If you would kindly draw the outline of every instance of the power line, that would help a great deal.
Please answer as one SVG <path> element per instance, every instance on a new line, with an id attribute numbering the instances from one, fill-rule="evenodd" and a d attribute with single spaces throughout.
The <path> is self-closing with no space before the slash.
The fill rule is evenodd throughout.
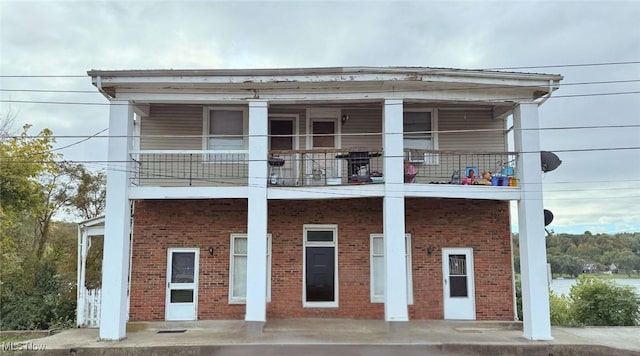
<path id="1" fill-rule="evenodd" d="M 578 67 L 605 66 L 622 65 L 640 64 L 640 61 L 627 61 L 625 62 L 605 62 L 595 63 L 573 64 L 546 65 L 534 66 L 510 67 L 504 67 L 488 68 L 484 70 L 504 70 L 527 69 L 555 68 Z"/>
<path id="2" fill-rule="evenodd" d="M 106 131 L 110 128 L 106 128 L 102 130 L 97 132 L 94 134 L 83 139 L 59 148 L 52 149 L 48 152 L 52 152 L 62 150 L 77 145 L 95 137 L 96 137 L 101 133 Z"/>
<path id="3" fill-rule="evenodd" d="M 147 174 L 142 180 L 151 179 L 161 180 L 166 179 L 172 179 L 182 181 L 187 181 L 211 183 L 228 183 L 228 181 L 218 179 L 204 178 L 188 178 L 167 174 L 161 174 L 153 171 L 151 174 Z M 543 200 L 562 200 L 566 201 L 579 200 L 606 200 L 614 198 L 616 199 L 623 198 L 623 199 L 640 197 L 640 196 L 632 196 L 626 195 L 622 197 L 618 196 L 602 197 L 573 197 L 551 198 L 543 198 Z M 620 191 L 620 188 L 598 188 L 594 189 L 570 189 L 546 191 L 546 193 L 581 192 L 589 192 L 607 190 L 613 190 Z M 340 187 L 336 186 L 332 191 L 324 193 L 331 195 L 357 197 L 358 193 L 350 190 L 343 193 L 334 191 Z M 139 173 L 134 170 L 125 168 L 127 166 L 113 166 L 112 164 L 110 168 L 107 164 L 106 169 L 133 174 Z M 303 188 L 306 186 L 280 186 L 279 189 L 289 190 L 299 192 L 313 192 Z M 367 186 L 372 187 L 376 185 L 361 185 L 360 193 L 367 190 L 372 191 Z M 248 176 L 238 176 L 236 177 L 231 177 L 231 179 L 248 179 Z M 628 180 L 621 180 L 616 182 L 628 183 Z M 520 186 L 526 191 L 526 183 Z M 95 164 L 92 165 L 105 169 L 103 166 Z M 67 161 L 71 163 L 77 163 L 81 161 Z M 387 192 L 394 193 L 393 189 Z M 359 195 L 362 197 L 369 197 L 365 195 Z M 604 182 L 613 182 L 615 181 L 601 181 Z M 402 191 L 398 190 L 395 193 L 399 193 Z M 245 184 L 247 187 L 252 185 Z M 574 181 L 573 183 L 582 183 Z M 310 185 L 305 187 L 311 187 Z"/>
<path id="4" fill-rule="evenodd" d="M 69 90 L 47 89 L 11 89 L 1 88 L 0 92 L 22 92 L 45 93 L 72 93 L 95 94 L 99 94 L 98 90 Z M 487 85 L 485 86 L 476 86 L 435 89 L 417 89 L 405 90 L 408 91 L 450 91 L 471 90 L 475 90 L 509 88 L 513 88 L 513 86 L 505 86 L 495 85 L 491 86 Z M 640 79 L 629 79 L 625 80 L 620 80 L 600 81 L 586 82 L 564 83 L 559 83 L 557 87 L 561 88 L 567 86 L 591 85 L 610 84 L 619 84 L 640 82 Z M 201 94 L 201 92 L 190 92 L 182 90 L 180 94 Z M 536 88 L 540 86 L 536 85 L 529 86 L 526 85 L 522 86 L 518 86 L 518 88 Z"/>
<path id="5" fill-rule="evenodd" d="M 553 152 L 567 153 L 570 152 L 584 152 L 607 151 L 632 150 L 640 150 L 640 146 L 629 146 L 627 147 L 592 148 L 572 149 L 565 149 L 553 150 Z M 78 161 L 62 160 L 65 162 L 88 163 L 130 163 L 133 161 L 127 160 L 76 160 Z M 269 158 L 265 158 L 263 159 L 258 159 L 254 160 L 244 159 L 237 162 L 239 163 L 262 162 L 267 163 Z M 14 160 L 6 162 L 13 163 L 30 163 L 28 164 L 37 163 L 46 163 L 50 161 L 27 161 Z M 385 158 L 402 158 L 406 156 L 397 156 L 383 155 L 378 158 L 384 159 Z M 200 155 L 215 154 L 215 152 L 210 152 L 206 151 L 201 153 L 192 153 L 196 155 Z M 522 151 L 515 154 L 536 153 L 540 153 L 540 151 Z M 471 155 L 480 156 L 482 153 L 468 153 Z M 144 149 L 137 153 L 144 155 Z M 339 154 L 339 152 L 331 152 L 330 155 Z M 330 158 L 329 161 L 333 161 L 338 159 Z M 438 154 L 438 151 L 434 151 L 433 154 Z M 161 153 L 148 153 L 151 154 L 163 154 Z M 168 156 L 175 153 L 167 153 Z M 245 153 L 239 153 L 238 154 L 244 155 Z M 63 162 L 60 161 L 56 163 Z"/>
<path id="6" fill-rule="evenodd" d="M 503 70 L 528 69 L 553 68 L 582 67 L 603 66 L 625 65 L 640 64 L 640 61 L 621 61 L 619 62 L 601 62 L 591 63 L 569 64 L 543 65 L 508 67 L 490 67 L 474 69 L 468 69 L 471 70 L 487 71 L 496 70 L 494 71 Z M 74 74 L 59 74 L 55 75 L 51 74 L 52 75 L 0 75 L 0 78 L 86 78 L 90 76 L 87 74 L 78 75 Z M 444 71 L 455 68 L 428 68 L 436 70 L 439 69 Z"/>
<path id="7" fill-rule="evenodd" d="M 0 75 L 0 78 L 83 78 L 85 79 L 89 77 L 88 75 L 77 75 L 62 74 L 58 75 Z"/>
<path id="8" fill-rule="evenodd" d="M 48 89 L 50 90 L 42 89 L 6 89 L 2 88 L 1 87 L 0 92 L 21 92 L 44 93 L 71 93 L 94 94 L 98 94 L 100 93 L 96 90 L 64 90 Z"/>
<path id="9" fill-rule="evenodd" d="M 229 137 L 237 138 L 241 137 L 245 138 L 258 137 L 290 137 L 294 138 L 299 137 L 329 137 L 336 134 L 304 134 L 282 135 L 204 135 L 198 134 L 184 135 L 166 134 L 132 135 L 69 135 L 51 135 L 48 137 L 59 139 L 84 138 L 88 137 L 97 138 L 172 138 L 192 138 L 201 139 L 204 137 L 218 138 Z M 605 125 L 583 126 L 546 127 L 522 129 L 522 131 L 543 131 L 566 130 L 603 129 L 640 128 L 640 124 L 625 124 L 623 125 Z M 496 129 L 471 129 L 449 130 L 411 131 L 410 134 L 440 134 L 463 133 L 502 132 L 509 131 L 502 128 Z M 362 132 L 358 133 L 342 133 L 341 137 L 372 136 L 383 136 L 384 132 Z M 13 135 L 5 138 L 18 139 L 32 139 L 42 137 L 37 135 Z M 395 134 L 399 135 L 405 135 L 409 133 L 404 132 Z"/>
<path id="10" fill-rule="evenodd" d="M 58 101 L 21 100 L 10 100 L 2 99 L 0 102 L 15 103 L 38 104 L 50 104 L 73 105 L 96 105 L 100 106 L 121 105 L 130 105 L 127 103 L 119 104 L 107 102 L 108 103 L 84 102 Z M 632 94 L 640 94 L 640 91 L 629 91 L 625 92 L 612 92 L 592 93 L 580 94 L 554 95 L 550 96 L 549 99 L 558 98 L 586 97 L 593 96 L 625 95 Z M 509 101 L 516 100 L 529 100 L 532 98 L 526 97 L 519 98 L 509 97 L 503 97 L 499 98 L 484 98 L 480 101 L 487 102 L 505 100 Z M 382 91 L 354 91 L 350 92 L 346 91 L 341 91 L 340 94 L 352 93 L 372 94 L 379 93 Z M 407 91 L 421 92 L 432 91 L 448 91 L 439 89 L 437 90 L 412 89 Z M 313 92 L 296 91 L 297 94 L 313 94 Z M 181 94 L 190 94 L 185 92 L 181 92 Z M 401 104 L 390 104 L 393 105 L 403 105 Z M 465 98 L 460 98 L 458 99 L 462 100 Z M 201 94 L 199 93 L 191 93 L 194 94 Z M 455 98 L 450 100 L 456 100 Z"/>
<path id="11" fill-rule="evenodd" d="M 123 104 L 103 103 L 81 102 L 72 102 L 64 101 L 66 102 L 58 101 L 42 101 L 20 100 L 4 100 L 3 98 L 0 102 L 12 103 L 29 104 L 39 104 L 72 105 L 81 105 L 98 106 L 121 105 L 130 105 L 128 104 Z"/>
<path id="12" fill-rule="evenodd" d="M 76 102 L 66 101 L 50 101 L 28 100 L 10 100 L 2 99 L 0 102 L 23 104 L 38 104 L 61 105 L 77 105 L 100 106 L 125 106 L 131 104 L 125 103 L 121 104 L 117 103 Z M 580 97 L 589 97 L 606 96 L 621 95 L 640 94 L 640 91 L 630 91 L 626 92 L 612 92 L 594 93 L 580 94 L 558 95 L 553 95 L 547 98 L 549 99 L 571 98 Z M 517 98 L 513 97 L 503 97 L 501 98 L 483 98 L 481 102 L 503 101 L 526 100 L 532 100 L 528 97 Z M 380 92 L 362 91 L 353 92 L 353 93 L 368 94 L 375 94 Z M 313 93 L 300 91 L 295 94 L 311 94 Z M 463 100 L 466 98 L 452 98 L 450 100 Z M 345 94 L 349 92 L 341 91 L 340 94 Z M 424 90 L 411 90 L 414 91 L 426 91 Z M 402 105 L 400 104 L 392 104 L 395 105 Z"/>

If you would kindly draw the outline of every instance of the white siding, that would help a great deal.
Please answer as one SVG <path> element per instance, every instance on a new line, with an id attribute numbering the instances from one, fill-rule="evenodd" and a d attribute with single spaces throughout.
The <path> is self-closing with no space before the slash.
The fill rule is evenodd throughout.
<path id="1" fill-rule="evenodd" d="M 470 152 L 501 152 L 506 150 L 505 120 L 495 120 L 490 106 L 469 108 L 439 107 L 426 104 L 406 103 L 405 109 L 433 109 L 438 121 L 438 149 L 445 151 Z M 246 163 L 239 161 L 213 164 L 209 162 L 204 162 L 205 157 L 199 154 L 187 155 L 141 156 L 142 171 L 143 185 L 177 186 L 194 185 L 214 186 L 221 185 L 246 185 Z M 141 118 L 141 150 L 202 150 L 203 105 L 152 105 L 149 117 Z M 342 134 L 341 142 L 342 152 L 382 148 L 382 110 L 379 104 L 371 102 L 370 106 L 345 106 L 341 112 L 349 116 L 349 120 L 344 124 L 340 123 Z M 478 166 L 478 170 L 491 170 L 495 172 L 498 167 L 497 158 L 493 156 L 487 156 L 480 162 L 478 157 L 440 154 L 438 165 L 417 165 L 419 179 L 445 181 L 455 169 L 463 172 L 466 166 Z M 298 116 L 299 149 L 306 149 L 306 105 L 279 105 L 269 106 L 269 115 L 274 116 L 281 114 L 294 114 Z M 382 157 L 371 159 L 370 169 L 382 171 Z M 346 177 L 347 167 L 346 159 L 334 162 L 342 166 L 342 177 Z M 293 170 L 287 175 L 294 182 Z M 164 137 L 152 137 L 157 134 Z"/>
<path id="2" fill-rule="evenodd" d="M 443 109 L 438 111 L 439 131 L 444 131 L 439 134 L 439 149 L 453 151 L 484 152 L 501 152 L 505 150 L 506 144 L 505 124 L 503 120 L 497 120 L 493 118 L 493 114 L 490 109 L 482 110 L 461 110 Z M 445 132 L 456 130 L 487 130 L 491 131 L 463 132 Z"/>
<path id="3" fill-rule="evenodd" d="M 376 105 L 371 108 L 363 109 L 345 109 L 341 112 L 349 116 L 349 120 L 341 126 L 342 132 L 342 147 L 346 149 L 353 147 L 367 147 L 369 148 L 382 147 L 382 110 L 380 106 Z"/>
<path id="4" fill-rule="evenodd" d="M 151 137 L 154 135 L 170 135 L 201 136 L 203 133 L 203 106 L 199 105 L 151 105 L 150 117 L 143 117 L 141 121 L 141 139 L 140 148 L 143 150 L 197 150 L 202 149 L 202 137 Z"/>
<path id="5" fill-rule="evenodd" d="M 213 163 L 204 162 L 204 156 L 200 154 L 162 155 L 157 154 L 147 155 L 142 154 L 140 158 L 142 165 L 141 179 L 143 185 L 160 186 L 213 186 L 246 185 L 247 169 L 244 163 Z M 203 105 L 152 105 L 149 117 L 142 118 L 140 146 L 141 150 L 202 150 L 203 120 Z M 159 134 L 163 137 L 153 137 Z"/>

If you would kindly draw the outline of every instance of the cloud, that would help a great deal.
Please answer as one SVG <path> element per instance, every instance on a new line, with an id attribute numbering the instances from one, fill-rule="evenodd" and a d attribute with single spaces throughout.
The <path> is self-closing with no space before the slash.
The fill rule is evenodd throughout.
<path id="1" fill-rule="evenodd" d="M 2 1 L 0 5 L 0 70 L 3 75 L 78 75 L 82 77 L 18 78 L 1 78 L 0 86 L 5 89 L 86 90 L 92 93 L 66 93 L 0 92 L 1 99 L 107 103 L 84 75 L 88 69 L 148 69 L 352 66 L 422 66 L 480 68 L 634 61 L 640 59 L 639 2 L 422 2 L 374 1 L 324 2 L 84 1 Z M 543 176 L 545 207 L 555 212 L 554 228 L 584 227 L 629 228 L 639 232 L 640 212 L 634 196 L 640 181 L 640 155 L 637 150 L 572 152 L 562 151 L 592 148 L 640 146 L 640 129 L 541 130 L 541 149 L 557 151 L 564 164 Z M 640 94 L 562 98 L 558 96 L 613 92 L 640 91 L 639 82 L 566 85 L 540 108 L 540 127 L 559 127 L 617 125 L 639 125 L 640 117 L 637 108 Z M 19 104 L 9 106 L 19 112 L 18 123 L 34 123 L 34 131 L 50 126 L 56 135 L 90 135 L 108 126 L 108 106 Z M 568 84 L 621 80 L 640 79 L 637 64 L 587 67 L 533 68 L 522 71 L 560 73 Z M 95 138 L 62 151 L 68 160 L 106 160 L 106 140 Z M 78 138 L 58 139 L 58 147 L 75 142 Z"/>

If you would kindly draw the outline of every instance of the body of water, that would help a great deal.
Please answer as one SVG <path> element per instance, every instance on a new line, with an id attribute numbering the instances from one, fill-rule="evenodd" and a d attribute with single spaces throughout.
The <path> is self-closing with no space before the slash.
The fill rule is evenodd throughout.
<path id="1" fill-rule="evenodd" d="M 553 279 L 550 285 L 551 290 L 557 295 L 563 294 L 568 295 L 572 286 L 576 284 L 577 280 L 575 279 Z M 638 295 L 640 295 L 640 279 L 613 279 L 614 282 L 619 285 L 627 285 L 631 286 L 635 288 Z"/>

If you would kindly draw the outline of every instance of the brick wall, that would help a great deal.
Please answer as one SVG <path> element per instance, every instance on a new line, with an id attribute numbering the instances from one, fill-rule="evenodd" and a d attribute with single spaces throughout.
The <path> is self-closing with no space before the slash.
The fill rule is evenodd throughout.
<path id="1" fill-rule="evenodd" d="M 322 317 L 384 319 L 384 304 L 370 304 L 370 286 L 369 235 L 382 232 L 382 198 L 362 199 L 287 201 L 269 201 L 269 230 L 272 235 L 272 300 L 267 307 L 267 318 Z M 230 233 L 246 233 L 247 202 L 241 199 L 212 200 L 138 201 L 135 208 L 132 268 L 131 320 L 164 320 L 167 249 L 171 247 L 200 247 L 199 319 L 243 319 L 244 305 L 228 305 L 228 289 L 229 243 Z M 407 199 L 406 203 L 406 229 L 412 236 L 412 258 L 414 302 L 409 309 L 411 319 L 443 319 L 443 304 L 441 247 L 471 247 L 474 251 L 477 320 L 513 320 L 513 309 L 508 202 L 453 199 Z M 339 308 L 302 308 L 303 243 L 303 224 L 338 224 Z M 427 252 L 429 245 L 436 248 L 430 257 Z M 216 250 L 212 257 L 207 250 L 210 245 Z"/>

